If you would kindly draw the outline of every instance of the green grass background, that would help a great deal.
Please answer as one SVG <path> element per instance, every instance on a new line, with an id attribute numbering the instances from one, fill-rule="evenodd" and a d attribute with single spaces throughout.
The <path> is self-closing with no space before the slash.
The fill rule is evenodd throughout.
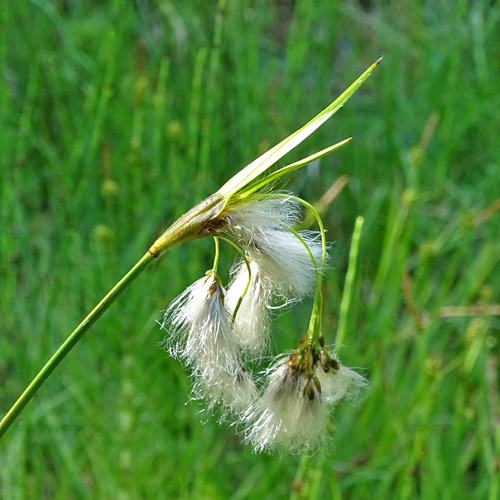
<path id="1" fill-rule="evenodd" d="M 380 55 L 386 56 L 374 75 L 333 119 L 286 158 L 292 161 L 352 135 L 355 141 L 314 166 L 290 175 L 286 186 L 314 203 L 343 174 L 350 181 L 324 213 L 329 239 L 335 242 L 325 285 L 324 333 L 330 343 L 334 341 L 355 217 L 365 216 L 357 273 L 341 358 L 347 366 L 365 367 L 372 386 L 362 404 L 337 407 L 331 424 L 332 446 L 323 458 L 257 455 L 240 441 L 233 428 L 222 428 L 195 403 L 186 404 L 191 384 L 182 368 L 155 345 L 164 337 L 155 322 L 173 298 L 212 265 L 212 241 L 196 241 L 175 249 L 144 273 L 90 331 L 39 392 L 0 443 L 0 499 L 382 499 L 496 499 L 500 497 L 500 414 L 499 410 L 500 250 L 500 4 L 486 1 L 249 1 L 63 1 L 25 0 L 0 6 L 0 193 L 1 197 L 0 342 L 0 414 L 6 411 L 56 347 L 171 222 L 257 156 L 315 116 Z M 306 331 L 311 303 L 305 303 L 279 319 L 274 331 L 275 352 L 294 346 Z M 228 266 L 234 254 L 224 246 L 224 261 Z"/>

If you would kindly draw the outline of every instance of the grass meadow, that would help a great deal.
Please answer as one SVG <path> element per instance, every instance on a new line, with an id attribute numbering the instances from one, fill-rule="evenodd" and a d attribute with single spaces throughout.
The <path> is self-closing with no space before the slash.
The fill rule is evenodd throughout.
<path id="1" fill-rule="evenodd" d="M 310 120 L 380 56 L 385 58 L 374 74 L 336 116 L 285 158 L 289 163 L 352 135 L 353 142 L 324 159 L 287 177 L 286 188 L 316 204 L 333 185 L 341 189 L 324 204 L 324 222 L 333 245 L 324 287 L 324 333 L 329 343 L 335 340 L 353 230 L 357 215 L 365 218 L 345 335 L 338 353 L 345 365 L 363 368 L 372 386 L 358 405 L 342 404 L 335 410 L 331 427 L 332 445 L 324 456 L 287 456 L 255 454 L 230 427 L 221 427 L 195 402 L 187 402 L 191 383 L 183 368 L 156 345 L 164 336 L 155 322 L 174 297 L 212 266 L 213 244 L 209 238 L 174 248 L 136 280 L 72 351 L 0 442 L 0 498 L 7 500 L 41 499 L 207 499 L 440 499 L 497 500 L 500 496 L 499 329 L 500 325 L 500 3 L 484 1 L 263 1 L 64 1 L 26 0 L 3 3 L 0 9 L 0 214 L 0 414 L 4 414 L 50 355 L 97 302 L 126 273 L 168 225 L 264 151 Z M 273 331 L 274 353 L 294 347 L 306 331 L 312 301 L 306 301 L 280 317 Z M 235 255 L 225 246 L 221 259 L 228 267 Z"/>

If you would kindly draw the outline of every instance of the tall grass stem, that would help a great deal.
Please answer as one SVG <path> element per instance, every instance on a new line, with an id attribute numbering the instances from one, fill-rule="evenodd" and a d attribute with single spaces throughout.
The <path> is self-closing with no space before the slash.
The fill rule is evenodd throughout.
<path id="1" fill-rule="evenodd" d="M 43 384 L 59 364 L 97 320 L 127 287 L 147 266 L 155 257 L 148 252 L 136 264 L 107 294 L 68 337 L 64 342 L 46 363 L 7 413 L 0 423 L 0 438 L 2 437 L 20 413 L 35 395 Z"/>
<path id="2" fill-rule="evenodd" d="M 348 267 L 343 295 L 340 308 L 340 312 L 339 323 L 336 341 L 336 351 L 340 350 L 344 340 L 353 290 L 353 285 L 356 274 L 357 264 L 357 258 L 362 229 L 364 218 L 358 215 L 355 224 L 354 232 L 349 255 Z"/>

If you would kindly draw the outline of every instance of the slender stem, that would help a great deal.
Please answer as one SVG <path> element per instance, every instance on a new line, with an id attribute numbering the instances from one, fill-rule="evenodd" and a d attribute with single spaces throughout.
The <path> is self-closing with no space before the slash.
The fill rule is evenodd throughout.
<path id="1" fill-rule="evenodd" d="M 321 335 L 321 317 L 322 299 L 321 286 L 323 275 L 318 270 L 317 264 L 311 251 L 307 244 L 297 231 L 290 227 L 285 228 L 292 233 L 304 246 L 313 264 L 316 281 L 316 289 L 314 303 L 308 330 L 308 335 L 311 342 L 318 341 Z M 324 266 L 325 255 L 323 256 L 322 269 Z M 322 249 L 326 248 L 325 243 Z"/>
<path id="2" fill-rule="evenodd" d="M 308 335 L 311 342 L 322 344 L 323 340 L 321 329 L 322 305 L 322 295 L 321 286 L 324 274 L 326 262 L 327 250 L 326 237 L 323 222 L 317 210 L 309 203 L 301 198 L 285 193 L 274 193 L 270 194 L 259 194 L 255 197 L 264 198 L 278 198 L 289 199 L 298 203 L 311 212 L 316 219 L 320 232 L 322 244 L 322 249 L 321 266 L 319 268 L 310 249 L 304 240 L 297 231 L 290 227 L 285 228 L 297 237 L 301 241 L 309 255 L 313 264 L 316 278 L 316 287 L 314 303 L 308 330 Z"/>
<path id="3" fill-rule="evenodd" d="M 322 243 L 322 253 L 321 266 L 319 270 L 311 251 L 305 242 L 296 231 L 291 228 L 286 228 L 291 232 L 302 242 L 307 250 L 315 268 L 316 284 L 316 289 L 313 309 L 308 330 L 308 334 L 311 341 L 319 343 L 322 342 L 321 322 L 322 312 L 322 295 L 321 286 L 324 274 L 327 253 L 326 236 L 322 220 L 317 210 L 308 202 L 298 197 L 285 194 L 279 195 L 271 195 L 272 196 L 277 196 L 293 200 L 299 203 L 311 212 L 315 218 L 319 227 Z"/>
<path id="4" fill-rule="evenodd" d="M 84 334 L 127 287 L 147 266 L 155 257 L 149 251 L 136 264 L 107 294 L 70 335 L 46 363 L 8 412 L 0 423 L 0 438 L 2 437 L 19 414 L 34 396 L 46 380 L 59 364 L 78 342 Z"/>
<path id="5" fill-rule="evenodd" d="M 357 259 L 362 228 L 364 220 L 360 215 L 356 220 L 349 256 L 348 268 L 347 272 L 345 285 L 340 308 L 340 312 L 339 323 L 336 341 L 336 348 L 337 352 L 341 348 L 345 334 L 348 316 L 352 295 L 353 284 L 356 273 Z"/>
<path id="6" fill-rule="evenodd" d="M 286 230 L 287 230 L 291 233 L 301 242 L 305 249 L 308 254 L 309 257 L 312 262 L 316 279 L 316 282 L 321 279 L 319 276 L 318 267 L 315 259 L 313 255 L 311 250 L 305 241 L 298 232 L 293 229 L 292 227 L 284 226 Z"/>
<path id="7" fill-rule="evenodd" d="M 248 290 L 251 280 L 251 270 L 249 262 L 245 254 L 236 244 L 226 237 L 220 236 L 221 239 L 230 245 L 239 253 L 243 260 L 247 268 L 248 274 L 249 276 L 245 287 L 237 303 L 232 316 L 232 322 L 234 323 L 235 319 L 240 307 L 243 300 Z"/>
<path id="8" fill-rule="evenodd" d="M 213 266 L 212 271 L 213 274 L 217 275 L 218 266 L 220 253 L 219 248 L 219 241 L 218 237 L 214 236 L 215 250 L 214 262 Z"/>

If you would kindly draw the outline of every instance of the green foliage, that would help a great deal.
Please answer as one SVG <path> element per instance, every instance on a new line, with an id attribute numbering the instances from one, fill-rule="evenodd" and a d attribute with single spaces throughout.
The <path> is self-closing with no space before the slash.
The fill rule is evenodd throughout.
<path id="1" fill-rule="evenodd" d="M 360 214 L 365 220 L 341 355 L 345 365 L 364 367 L 373 386 L 361 405 L 338 407 L 332 427 L 333 445 L 325 457 L 296 458 L 256 455 L 242 445 L 233 428 L 222 428 L 195 403 L 186 404 L 190 383 L 181 367 L 155 346 L 163 337 L 154 321 L 173 298 L 212 265 L 213 241 L 196 241 L 171 251 L 143 274 L 94 327 L 49 380 L 0 443 L 0 497 L 5 499 L 170 498 L 186 499 L 301 498 L 496 499 L 500 493 L 499 361 L 500 189 L 499 95 L 500 7 L 496 2 L 354 2 L 298 0 L 294 2 L 234 1 L 157 2 L 91 2 L 30 0 L 4 3 L 0 13 L 0 173 L 0 330 L 0 409 L 5 412 L 57 346 L 173 220 L 224 183 L 242 167 L 312 118 L 382 54 L 383 64 L 343 110 L 284 160 L 289 163 L 353 135 L 353 143 L 322 159 L 320 172 L 313 166 L 290 175 L 288 186 L 304 198 L 317 201 L 339 176 L 348 175 L 349 182 L 323 215 L 333 245 L 331 266 L 325 277 L 324 336 L 334 342 L 354 220 Z M 275 330 L 276 350 L 293 347 L 306 332 L 311 304 L 303 304 L 281 318 Z"/>

